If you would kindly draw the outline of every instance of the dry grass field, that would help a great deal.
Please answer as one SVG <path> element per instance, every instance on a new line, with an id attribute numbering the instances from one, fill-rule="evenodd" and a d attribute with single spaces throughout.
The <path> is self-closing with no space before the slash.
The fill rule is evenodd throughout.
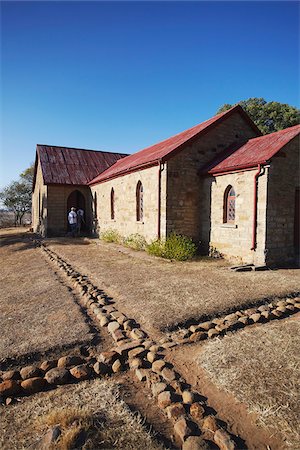
<path id="1" fill-rule="evenodd" d="M 89 382 L 83 382 L 79 385 L 63 386 L 54 391 L 37 394 L 31 397 L 25 398 L 21 401 L 2 411 L 0 425 L 0 449 L 5 450 L 20 450 L 26 448 L 37 449 L 39 442 L 51 427 L 58 426 L 61 431 L 61 436 L 52 449 L 63 450 L 79 448 L 83 450 L 108 449 L 114 449 L 135 450 L 139 449 L 150 450 L 162 450 L 163 448 L 146 429 L 142 423 L 142 418 L 137 414 L 131 412 L 124 401 L 120 398 L 118 386 L 112 381 L 99 379 Z M 84 440 L 84 446 L 79 443 Z"/>
<path id="2" fill-rule="evenodd" d="M 232 436 L 237 436 L 238 450 L 297 450 L 300 436 L 298 400 L 299 384 L 299 314 L 294 314 L 285 319 L 248 326 L 219 338 L 168 348 L 163 356 L 186 381 L 205 401 L 205 414 L 215 414 Z M 222 260 L 201 259 L 190 262 L 170 262 L 112 244 L 105 244 L 96 239 L 45 239 L 45 244 L 114 299 L 116 309 L 135 319 L 154 341 L 161 336 L 164 329 L 186 321 L 219 315 L 263 299 L 299 291 L 299 272 L 295 269 L 238 273 L 230 271 L 228 263 Z M 41 448 L 41 441 L 52 426 L 59 426 L 61 433 L 59 440 L 49 450 L 144 449 L 163 449 L 162 441 L 171 448 L 179 448 L 173 425 L 160 408 L 149 387 L 138 379 L 135 372 L 127 367 L 123 371 L 110 377 L 61 386 L 53 390 L 9 401 L 7 407 L 0 398 L 0 448 L 6 450 L 32 449 Z M 0 342 L 0 364 L 10 360 L 10 368 L 16 368 L 19 359 L 30 353 L 36 353 L 36 364 L 47 357 L 48 352 L 55 348 L 60 356 L 69 348 L 75 353 L 82 343 L 91 343 L 92 336 L 99 335 L 101 345 L 93 348 L 93 354 L 111 349 L 114 343 L 106 327 L 102 327 L 101 332 L 91 328 L 78 304 L 81 298 L 77 290 L 71 291 L 63 268 L 49 259 L 49 253 L 34 246 L 31 235 L 20 228 L 0 231 L 1 273 L 0 327 L 3 332 Z M 140 412 L 159 434 L 156 440 L 142 424 L 142 415 L 132 413 L 124 401 Z M 212 436 L 204 436 L 211 445 Z M 96 318 L 90 315 L 91 325 Z M 209 448 L 217 450 L 213 443 Z"/>
<path id="3" fill-rule="evenodd" d="M 78 343 L 90 341 L 91 337 L 88 326 L 85 322 L 79 308 L 75 303 L 68 289 L 60 283 L 54 273 L 45 260 L 38 249 L 34 247 L 28 238 L 28 234 L 24 234 L 24 229 L 0 230 L 0 268 L 1 272 L 0 285 L 0 328 L 1 332 L 0 349 L 0 362 L 8 358 L 13 358 L 28 354 L 44 352 L 50 349 L 54 349 Z"/>
<path id="4" fill-rule="evenodd" d="M 119 308 L 129 316 L 134 317 L 147 330 L 152 333 L 191 319 L 196 319 L 206 315 L 215 315 L 266 297 L 281 295 L 294 291 L 300 291 L 299 271 L 295 269 L 239 273 L 228 271 L 229 264 L 221 260 L 214 260 L 207 258 L 190 262 L 171 262 L 150 256 L 142 252 L 136 252 L 117 245 L 104 243 L 98 240 L 86 240 L 50 239 L 46 241 L 49 246 L 83 273 L 88 273 L 97 285 L 102 288 L 116 300 Z"/>
<path id="5" fill-rule="evenodd" d="M 213 382 L 220 388 L 231 394 L 247 406 L 248 411 L 255 414 L 259 425 L 270 429 L 270 433 L 274 435 L 280 434 L 284 440 L 283 448 L 295 450 L 300 448 L 300 380 L 299 376 L 300 358 L 299 352 L 300 346 L 300 322 L 298 316 L 298 320 L 293 318 L 275 323 L 270 323 L 254 329 L 248 329 L 235 334 L 208 342 L 198 356 L 195 356 L 200 366 L 204 368 Z"/>

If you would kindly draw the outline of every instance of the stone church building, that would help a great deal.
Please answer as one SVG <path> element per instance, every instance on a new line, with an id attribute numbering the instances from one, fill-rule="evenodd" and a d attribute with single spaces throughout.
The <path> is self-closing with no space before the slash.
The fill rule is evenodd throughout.
<path id="1" fill-rule="evenodd" d="M 170 138 L 131 155 L 43 145 L 37 145 L 33 191 L 33 229 L 44 236 L 63 235 L 67 233 L 67 214 L 72 206 L 84 208 L 86 219 L 86 232 L 96 231 L 100 234 L 107 229 L 117 230 L 123 237 L 137 232 L 148 241 L 164 237 L 173 232 L 189 236 L 199 243 L 202 253 L 216 252 L 240 263 L 252 263 L 256 265 L 292 263 L 299 255 L 299 141 L 300 125 L 264 136 L 240 106 L 235 107 Z"/>

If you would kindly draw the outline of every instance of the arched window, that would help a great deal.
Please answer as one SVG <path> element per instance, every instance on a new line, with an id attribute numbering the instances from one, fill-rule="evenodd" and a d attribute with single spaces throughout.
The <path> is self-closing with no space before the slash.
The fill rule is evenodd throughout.
<path id="1" fill-rule="evenodd" d="M 141 182 L 140 181 L 137 183 L 136 194 L 136 220 L 139 221 L 143 221 L 143 186 Z"/>
<path id="2" fill-rule="evenodd" d="M 113 187 L 111 190 L 110 202 L 111 204 L 111 220 L 114 220 L 115 218 L 115 195 Z"/>
<path id="3" fill-rule="evenodd" d="M 234 188 L 230 185 L 226 188 L 224 195 L 223 219 L 223 223 L 234 223 L 235 221 L 235 201 L 236 197 Z"/>

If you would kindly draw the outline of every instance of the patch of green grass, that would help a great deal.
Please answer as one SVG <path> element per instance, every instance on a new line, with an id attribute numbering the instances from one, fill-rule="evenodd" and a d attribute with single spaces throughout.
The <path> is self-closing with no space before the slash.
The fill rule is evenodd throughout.
<path id="1" fill-rule="evenodd" d="M 194 243 L 192 239 L 186 236 L 172 233 L 164 240 L 156 240 L 149 244 L 146 248 L 147 252 L 152 255 L 162 257 L 168 259 L 174 259 L 180 261 L 184 261 L 192 258 L 196 255 L 197 247 L 195 243 Z"/>

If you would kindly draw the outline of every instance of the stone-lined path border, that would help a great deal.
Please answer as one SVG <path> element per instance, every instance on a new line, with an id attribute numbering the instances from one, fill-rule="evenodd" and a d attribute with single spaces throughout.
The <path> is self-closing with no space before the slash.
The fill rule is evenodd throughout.
<path id="1" fill-rule="evenodd" d="M 105 327 L 115 343 L 112 351 L 100 353 L 93 367 L 94 372 L 100 375 L 107 373 L 107 363 L 110 367 L 112 372 L 118 372 L 128 368 L 133 371 L 139 381 L 145 383 L 157 400 L 158 406 L 173 423 L 175 432 L 182 444 L 184 450 L 200 448 L 203 443 L 202 438 L 212 441 L 222 450 L 232 450 L 238 448 L 239 437 L 232 435 L 226 430 L 227 426 L 216 417 L 207 403 L 206 398 L 199 393 L 192 391 L 190 386 L 166 359 L 166 350 L 175 344 L 164 338 L 158 343 L 153 341 L 134 319 L 128 317 L 117 309 L 114 301 L 104 291 L 93 284 L 87 276 L 81 274 L 55 252 L 47 247 L 43 242 L 36 241 L 45 255 L 60 268 L 80 297 L 80 302 L 87 310 L 91 311 L 101 327 Z M 243 444 L 243 449 L 247 448 Z"/>
<path id="2" fill-rule="evenodd" d="M 300 311 L 300 299 L 299 292 L 283 299 L 279 299 L 270 301 L 266 300 L 265 304 L 260 304 L 260 306 L 243 309 L 239 309 L 231 313 L 205 321 L 198 321 L 186 328 L 184 326 L 175 331 L 166 334 L 167 338 L 175 345 L 179 345 L 188 344 L 220 336 L 224 336 L 227 332 L 232 332 L 256 324 L 262 324 L 274 320 L 283 319 Z"/>

